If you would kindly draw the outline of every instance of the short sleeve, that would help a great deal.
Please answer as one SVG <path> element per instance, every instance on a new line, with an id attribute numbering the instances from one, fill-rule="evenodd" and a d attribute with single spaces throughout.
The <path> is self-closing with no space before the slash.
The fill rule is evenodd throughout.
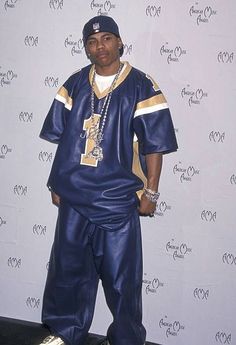
<path id="1" fill-rule="evenodd" d="M 62 134 L 66 125 L 66 122 L 73 105 L 73 101 L 71 95 L 71 91 L 69 87 L 69 83 L 66 82 L 58 91 L 55 97 L 48 113 L 44 122 L 42 129 L 40 133 L 40 137 L 44 139 L 52 142 L 59 143 Z"/>
<path id="2" fill-rule="evenodd" d="M 133 121 L 133 127 L 138 139 L 140 153 L 144 155 L 157 152 L 160 153 L 168 153 L 174 151 L 178 148 L 173 124 L 169 108 L 166 99 L 156 83 L 155 83 L 151 77 L 143 75 L 143 78 L 139 93 L 139 99 L 136 105 Z"/>

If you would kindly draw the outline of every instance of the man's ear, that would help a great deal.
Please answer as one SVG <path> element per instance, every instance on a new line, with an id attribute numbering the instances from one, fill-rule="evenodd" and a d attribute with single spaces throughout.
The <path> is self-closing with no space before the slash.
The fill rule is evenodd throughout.
<path id="1" fill-rule="evenodd" d="M 118 38 L 118 43 L 120 58 L 123 54 L 124 50 L 124 46 L 122 41 L 121 38 Z"/>
<path id="2" fill-rule="evenodd" d="M 91 55 L 88 51 L 85 45 L 85 52 L 88 59 L 90 59 Z"/>
<path id="3" fill-rule="evenodd" d="M 118 38 L 118 45 L 120 50 L 123 46 L 123 43 L 121 39 L 122 38 Z"/>

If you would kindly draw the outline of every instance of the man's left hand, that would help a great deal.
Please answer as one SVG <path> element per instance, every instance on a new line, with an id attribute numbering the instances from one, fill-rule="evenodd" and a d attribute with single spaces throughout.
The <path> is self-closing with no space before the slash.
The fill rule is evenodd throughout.
<path id="1" fill-rule="evenodd" d="M 156 203 L 151 202 L 143 193 L 140 200 L 140 204 L 138 208 L 139 214 L 142 216 L 148 216 L 153 217 L 156 209 Z"/>

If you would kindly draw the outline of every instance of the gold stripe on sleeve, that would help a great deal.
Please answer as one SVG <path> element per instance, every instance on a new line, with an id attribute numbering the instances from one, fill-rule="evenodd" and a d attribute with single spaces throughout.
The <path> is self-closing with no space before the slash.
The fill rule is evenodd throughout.
<path id="1" fill-rule="evenodd" d="M 67 90 L 63 85 L 59 90 L 57 94 L 58 95 L 64 99 L 64 104 L 69 106 L 71 109 L 73 102 L 71 96 L 70 98 Z"/>
<path id="2" fill-rule="evenodd" d="M 137 105 L 136 110 L 141 110 L 139 109 L 147 108 L 152 106 L 161 104 L 166 103 L 166 100 L 163 94 L 161 93 L 158 95 L 156 95 L 150 98 L 140 102 Z"/>

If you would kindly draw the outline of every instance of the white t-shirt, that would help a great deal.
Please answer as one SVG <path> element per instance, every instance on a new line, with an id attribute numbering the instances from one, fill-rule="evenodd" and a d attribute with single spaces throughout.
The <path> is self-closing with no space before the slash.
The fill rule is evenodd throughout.
<path id="1" fill-rule="evenodd" d="M 98 74 L 96 74 L 95 79 L 95 81 L 101 93 L 106 89 L 110 87 L 115 77 L 115 74 L 110 76 L 102 76 Z M 125 69 L 126 63 L 124 63 L 124 65 L 121 71 L 121 75 L 123 73 Z"/>
<path id="2" fill-rule="evenodd" d="M 103 76 L 96 74 L 95 79 L 95 81 L 99 89 L 99 90 L 101 93 L 106 89 L 110 87 L 115 77 L 115 75 L 107 76 Z"/>

